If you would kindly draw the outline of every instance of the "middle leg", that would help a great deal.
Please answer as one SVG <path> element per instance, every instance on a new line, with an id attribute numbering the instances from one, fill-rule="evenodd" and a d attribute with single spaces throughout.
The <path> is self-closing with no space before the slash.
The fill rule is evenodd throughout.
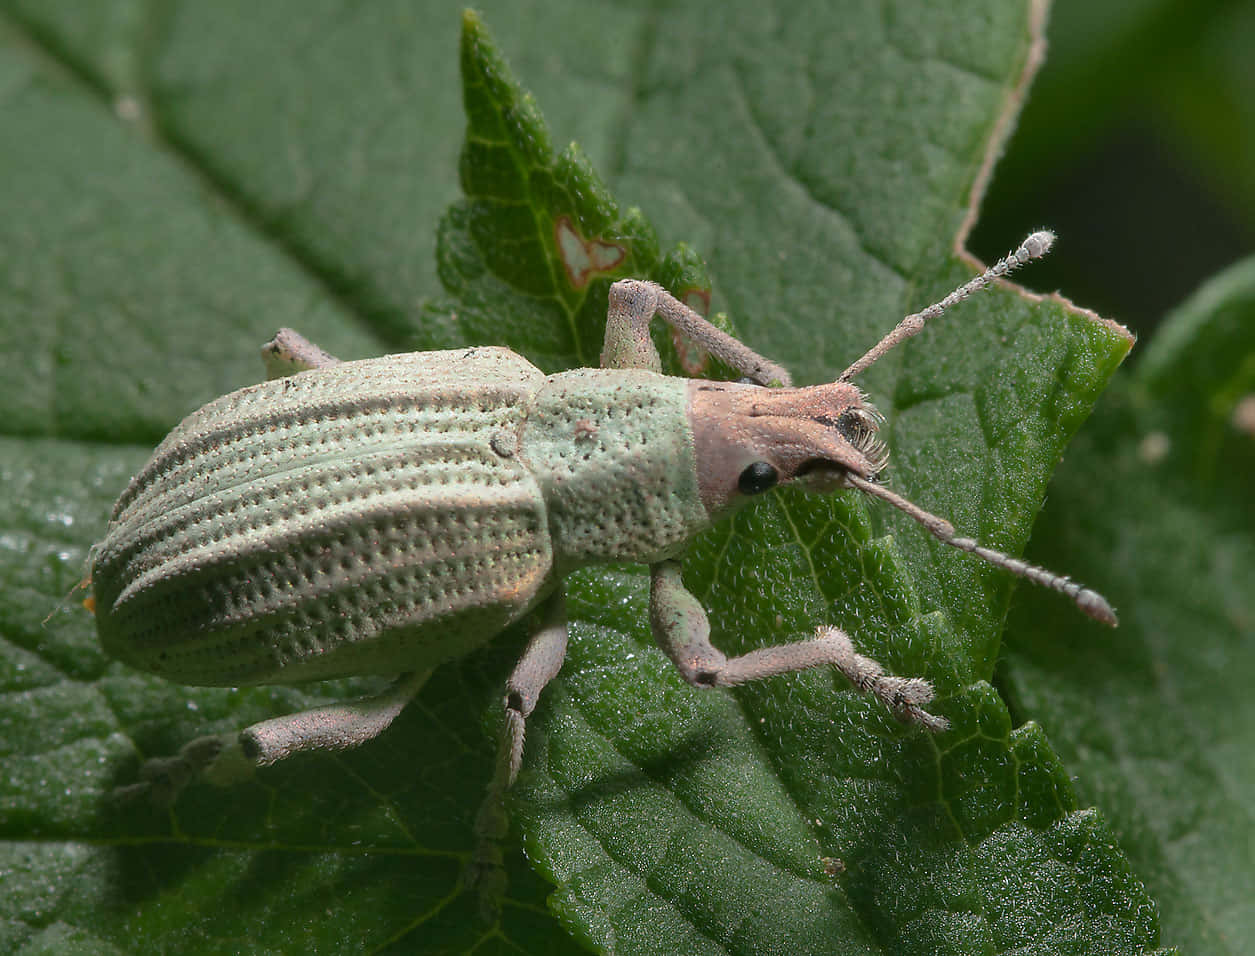
<path id="1" fill-rule="evenodd" d="M 543 689 L 560 670 L 567 649 L 567 628 L 564 594 L 560 587 L 543 605 L 541 623 L 507 682 L 502 727 L 494 773 L 475 821 L 476 846 L 466 881 L 479 888 L 482 915 L 492 916 L 506 887 L 500 844 L 508 832 L 508 816 L 506 810 L 506 794 L 518 775 L 523 753 L 526 720 L 531 714 Z"/>
<path id="2" fill-rule="evenodd" d="M 923 678 L 903 678 L 885 674 L 881 664 L 856 652 L 848 635 L 834 627 L 819 627 L 815 639 L 754 650 L 738 657 L 728 658 L 710 643 L 708 617 L 696 598 L 682 585 L 679 561 L 665 561 L 651 567 L 651 624 L 656 639 L 689 684 L 708 687 L 724 687 L 826 665 L 834 666 L 859 690 L 879 698 L 898 718 L 937 733 L 948 728 L 950 722 L 923 709 L 933 698 L 933 687 Z"/>

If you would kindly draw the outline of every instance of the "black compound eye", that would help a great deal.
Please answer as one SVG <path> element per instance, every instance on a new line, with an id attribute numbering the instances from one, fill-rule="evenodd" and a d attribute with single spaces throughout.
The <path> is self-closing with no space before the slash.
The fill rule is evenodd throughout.
<path id="1" fill-rule="evenodd" d="M 741 492 L 748 495 L 758 494 L 768 490 L 776 485 L 778 478 L 778 473 L 775 467 L 765 461 L 758 461 L 747 467 L 740 475 L 738 481 L 738 487 Z"/>

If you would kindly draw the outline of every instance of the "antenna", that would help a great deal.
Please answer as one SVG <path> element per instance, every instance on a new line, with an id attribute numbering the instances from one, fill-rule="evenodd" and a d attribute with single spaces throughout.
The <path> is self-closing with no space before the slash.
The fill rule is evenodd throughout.
<path id="1" fill-rule="evenodd" d="M 882 500 L 911 517 L 943 543 L 972 554 L 991 564 L 1069 597 L 1083 613 L 1095 620 L 1113 627 L 1118 626 L 1116 614 L 1104 597 L 1092 590 L 1070 579 L 996 550 L 979 545 L 974 539 L 958 536 L 952 524 L 944 519 L 930 513 L 885 487 L 848 472 L 845 478 L 851 485 L 872 496 Z"/>
<path id="2" fill-rule="evenodd" d="M 996 263 L 983 273 L 952 292 L 939 302 L 904 318 L 871 349 L 843 372 L 837 381 L 845 382 L 860 374 L 891 349 L 920 332 L 928 321 L 939 316 L 947 309 L 1029 261 L 1046 255 L 1056 238 L 1051 231 L 1043 230 L 1030 234 L 1016 250 Z"/>

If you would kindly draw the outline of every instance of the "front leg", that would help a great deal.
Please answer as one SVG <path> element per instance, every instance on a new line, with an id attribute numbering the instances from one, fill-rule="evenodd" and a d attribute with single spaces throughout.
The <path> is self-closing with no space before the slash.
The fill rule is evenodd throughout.
<path id="1" fill-rule="evenodd" d="M 661 361 L 650 336 L 650 324 L 654 315 L 659 315 L 671 326 L 713 355 L 760 384 L 788 386 L 792 382 L 789 373 L 781 366 L 763 357 L 715 326 L 655 283 L 630 279 L 617 281 L 610 287 L 606 331 L 601 360 L 604 368 L 638 368 L 654 371 L 661 371 Z"/>
<path id="2" fill-rule="evenodd" d="M 856 652 L 847 634 L 833 627 L 819 627 L 815 639 L 760 649 L 729 659 L 709 642 L 709 624 L 705 611 L 681 581 L 679 561 L 657 563 L 651 570 L 651 624 L 655 638 L 690 685 L 705 687 L 724 687 L 825 665 L 836 667 L 858 690 L 878 697 L 899 719 L 919 725 L 934 733 L 948 729 L 949 721 L 922 709 L 933 697 L 933 687 L 923 678 L 903 678 L 884 674 L 883 668 L 875 661 Z"/>

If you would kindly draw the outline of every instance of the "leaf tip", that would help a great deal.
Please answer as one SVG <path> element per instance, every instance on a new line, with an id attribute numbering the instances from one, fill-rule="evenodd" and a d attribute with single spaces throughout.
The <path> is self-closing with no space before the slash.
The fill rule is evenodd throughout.
<path id="1" fill-rule="evenodd" d="M 463 9 L 462 16 L 463 37 L 465 41 L 474 37 L 482 33 L 483 27 L 482 20 L 478 12 L 472 8 L 468 7 Z"/>

